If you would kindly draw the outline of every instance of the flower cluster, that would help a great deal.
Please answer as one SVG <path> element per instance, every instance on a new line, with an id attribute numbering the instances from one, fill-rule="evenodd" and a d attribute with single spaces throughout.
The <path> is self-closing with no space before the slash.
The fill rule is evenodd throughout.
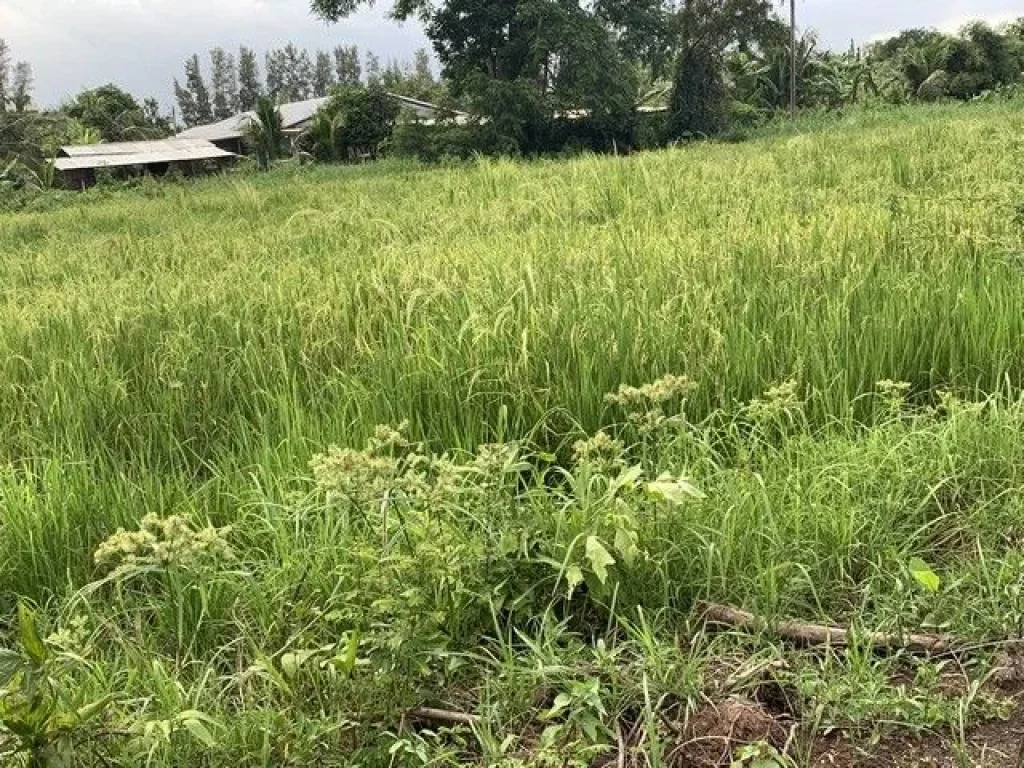
<path id="1" fill-rule="evenodd" d="M 794 378 L 767 389 L 762 398 L 756 398 L 750 401 L 746 408 L 746 413 L 754 423 L 770 423 L 784 416 L 789 417 L 802 408 L 803 403 L 798 394 L 798 383 Z"/>
<path id="2" fill-rule="evenodd" d="M 651 383 L 638 387 L 626 385 L 621 385 L 617 392 L 608 394 L 605 398 L 606 402 L 626 407 L 651 403 L 665 403 L 678 398 L 684 398 L 696 391 L 697 384 L 689 377 L 669 374 Z"/>
<path id="3" fill-rule="evenodd" d="M 232 553 L 227 540 L 231 528 L 217 528 L 210 526 L 199 529 L 192 528 L 185 519 L 179 516 L 160 518 L 155 515 L 148 515 L 142 519 L 139 530 L 129 531 L 120 528 L 97 548 L 93 556 L 97 565 L 116 569 L 146 566 L 194 568 L 231 557 Z"/>
<path id="4" fill-rule="evenodd" d="M 573 460 L 575 464 L 587 463 L 599 467 L 607 469 L 624 465 L 625 445 L 620 441 L 614 439 L 604 431 L 600 431 L 588 439 L 577 441 L 573 447 Z"/>
<path id="5" fill-rule="evenodd" d="M 886 379 L 876 382 L 876 391 L 888 410 L 894 414 L 898 414 L 906 403 L 907 397 L 911 389 L 911 383 Z"/>
<path id="6" fill-rule="evenodd" d="M 410 443 L 406 435 L 410 425 L 408 420 L 404 420 L 398 426 L 384 425 L 376 426 L 372 437 L 368 440 L 367 447 L 370 452 L 381 454 L 389 451 L 402 450 L 410 448 Z"/>
<path id="7" fill-rule="evenodd" d="M 86 648 L 90 633 L 87 616 L 76 615 L 46 638 L 46 644 L 62 651 L 73 652 L 81 656 Z"/>
<path id="8" fill-rule="evenodd" d="M 378 426 L 363 450 L 331 446 L 326 453 L 315 456 L 310 463 L 317 487 L 331 500 L 343 500 L 359 504 L 380 502 L 387 498 L 401 498 L 408 502 L 435 505 L 494 487 L 526 468 L 518 444 L 481 445 L 473 457 L 463 461 L 448 455 L 437 456 L 429 454 L 420 446 L 409 442 L 405 436 L 408 424 L 404 422 L 397 427 Z"/>
<path id="9" fill-rule="evenodd" d="M 393 456 L 379 455 L 373 450 L 357 450 L 331 446 L 326 453 L 314 456 L 310 464 L 317 486 L 331 498 L 341 497 L 358 501 L 366 497 L 378 498 L 393 487 L 398 476 L 402 473 L 401 460 Z"/>
<path id="10" fill-rule="evenodd" d="M 989 405 L 989 402 L 984 400 L 975 402 L 965 400 L 959 397 L 950 391 L 945 389 L 941 389 L 937 391 L 938 404 L 936 411 L 951 417 L 961 414 L 966 414 L 972 416 L 976 416 L 982 414 Z"/>

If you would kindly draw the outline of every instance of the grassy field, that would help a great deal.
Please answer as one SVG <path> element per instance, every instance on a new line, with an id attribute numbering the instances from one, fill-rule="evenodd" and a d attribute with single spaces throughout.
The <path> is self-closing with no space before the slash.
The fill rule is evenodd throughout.
<path id="1" fill-rule="evenodd" d="M 735 145 L 707 145 L 633 156 L 427 168 L 406 165 L 305 169 L 90 194 L 54 210 L 0 216 L 0 596 L 9 651 L 0 660 L 0 754 L 23 746 L 25 765 L 168 766 L 742 765 L 854 764 L 860 748 L 896 752 L 893 739 L 919 738 L 965 765 L 1004 765 L 995 747 L 979 751 L 975 729 L 1014 710 L 995 673 L 1024 622 L 1024 115 L 1020 102 L 856 113 Z M 782 617 L 851 627 L 850 645 L 804 649 L 774 631 Z M 948 637 L 956 652 L 927 655 L 872 648 L 870 632 Z M 736 605 L 765 618 L 764 632 L 704 624 L 705 602 Z M 415 708 L 431 707 L 479 717 L 455 724 Z"/>

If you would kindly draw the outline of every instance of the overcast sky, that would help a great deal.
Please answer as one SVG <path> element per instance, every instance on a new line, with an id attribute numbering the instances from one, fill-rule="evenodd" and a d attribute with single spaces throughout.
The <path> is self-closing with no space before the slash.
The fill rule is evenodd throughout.
<path id="1" fill-rule="evenodd" d="M 16 58 L 30 61 L 36 76 L 36 102 L 52 106 L 86 87 L 114 82 L 140 96 L 155 95 L 169 107 L 172 77 L 181 77 L 183 59 L 217 45 L 232 49 L 243 43 L 260 51 L 292 41 L 305 48 L 329 48 L 344 43 L 375 52 L 383 59 L 409 60 L 415 49 L 427 44 L 417 23 L 396 24 L 383 18 L 387 0 L 378 1 L 379 9 L 364 11 L 336 25 L 326 25 L 310 17 L 307 0 L 0 0 L 0 36 L 6 39 Z M 1024 14 L 1024 0 L 797 0 L 802 26 L 816 27 L 824 44 L 843 49 L 852 40 L 864 42 L 910 26 L 934 26 L 953 29 L 976 17 L 999 23 Z"/>

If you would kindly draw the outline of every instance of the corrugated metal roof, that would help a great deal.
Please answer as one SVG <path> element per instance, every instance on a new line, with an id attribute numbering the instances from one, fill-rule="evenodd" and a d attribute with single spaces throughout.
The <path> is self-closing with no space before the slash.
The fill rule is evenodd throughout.
<path id="1" fill-rule="evenodd" d="M 102 143 L 83 145 L 61 146 L 61 154 L 70 157 L 84 157 L 98 155 L 140 154 L 157 152 L 204 151 L 211 148 L 210 142 L 176 138 L 158 140 L 144 141 Z"/>
<path id="2" fill-rule="evenodd" d="M 234 153 L 220 149 L 207 141 L 170 139 L 147 142 L 130 142 L 62 147 L 62 153 L 67 156 L 57 158 L 53 164 L 58 171 L 116 167 L 205 160 L 235 157 Z"/>
<path id="3" fill-rule="evenodd" d="M 237 139 L 242 137 L 245 126 L 248 121 L 255 119 L 255 112 L 245 112 L 212 124 L 192 127 L 177 134 L 177 139 L 197 139 L 209 141 L 216 141 Z"/>
<path id="4" fill-rule="evenodd" d="M 251 110 L 212 124 L 192 127 L 177 134 L 178 139 L 201 139 L 209 141 L 222 141 L 242 138 L 248 123 L 256 117 Z M 329 100 L 328 96 L 283 104 L 278 107 L 282 122 L 282 129 L 293 132 L 305 126 Z M 434 117 L 442 110 L 434 104 L 393 93 L 386 94 L 400 103 L 413 109 L 421 117 Z M 457 117 L 465 114 L 456 112 Z"/>
<path id="5" fill-rule="evenodd" d="M 282 121 L 282 127 L 286 129 L 293 128 L 312 119 L 319 109 L 329 101 L 329 97 L 322 97 L 308 100 L 280 105 L 279 109 Z"/>
<path id="6" fill-rule="evenodd" d="M 248 123 L 256 119 L 256 114 L 250 110 L 212 124 L 192 127 L 176 135 L 180 139 L 200 139 L 208 141 L 221 141 L 242 138 Z M 328 98 L 324 97 L 297 102 L 283 104 L 278 107 L 281 117 L 283 130 L 293 129 L 310 120 L 323 105 L 327 103 Z"/>

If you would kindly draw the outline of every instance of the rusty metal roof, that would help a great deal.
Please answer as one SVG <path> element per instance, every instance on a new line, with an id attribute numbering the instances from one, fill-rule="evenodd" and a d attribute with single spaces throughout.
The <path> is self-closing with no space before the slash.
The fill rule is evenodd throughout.
<path id="1" fill-rule="evenodd" d="M 59 171 L 97 168 L 116 167 L 207 160 L 234 157 L 234 153 L 223 150 L 206 141 L 193 139 L 167 139 L 151 141 L 112 143 L 61 147 L 61 155 L 52 164 Z"/>

